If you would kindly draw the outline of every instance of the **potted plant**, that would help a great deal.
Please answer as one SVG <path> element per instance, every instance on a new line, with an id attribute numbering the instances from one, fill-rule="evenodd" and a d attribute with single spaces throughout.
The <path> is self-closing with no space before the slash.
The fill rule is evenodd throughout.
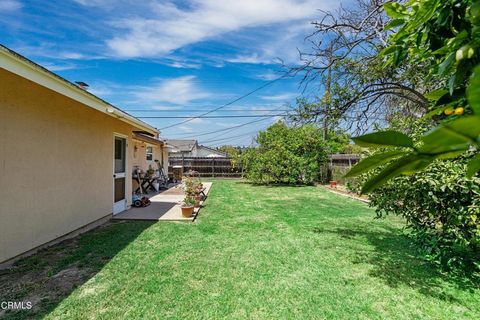
<path id="1" fill-rule="evenodd" d="M 202 194 L 203 189 L 203 185 L 200 180 L 201 179 L 197 179 L 195 182 L 194 191 L 195 189 L 195 197 L 198 202 L 198 206 L 200 201 L 204 200 L 204 198 Z"/>
<path id="2" fill-rule="evenodd" d="M 181 208 L 183 217 L 191 217 L 193 213 L 194 210 L 195 200 L 192 196 L 186 195 L 181 205 Z"/>
<path id="3" fill-rule="evenodd" d="M 146 175 L 149 177 L 153 177 L 155 173 L 155 171 L 150 164 L 149 167 L 146 172 Z"/>

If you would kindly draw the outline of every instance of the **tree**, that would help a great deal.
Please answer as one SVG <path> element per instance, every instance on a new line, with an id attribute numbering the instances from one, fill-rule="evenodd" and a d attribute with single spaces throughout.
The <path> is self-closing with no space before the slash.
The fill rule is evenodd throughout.
<path id="1" fill-rule="evenodd" d="M 291 72 L 303 75 L 302 84 L 306 90 L 316 82 L 324 87 L 323 98 L 308 110 L 297 108 L 299 116 L 304 119 L 327 120 L 332 123 L 339 120 L 346 123 L 348 129 L 362 132 L 372 127 L 373 123 L 385 124 L 396 114 L 417 118 L 423 116 L 428 110 L 428 99 L 423 94 L 439 85 L 434 81 L 428 83 L 424 81 L 425 75 L 423 62 L 406 59 L 399 60 L 400 67 L 386 66 L 379 53 L 386 48 L 394 21 L 386 15 L 382 0 L 357 0 L 353 6 L 343 7 L 336 13 L 324 12 L 320 20 L 312 23 L 316 30 L 306 38 L 311 44 L 311 51 L 300 52 L 301 65 L 293 68 Z"/>
<path id="2" fill-rule="evenodd" d="M 379 187 L 389 180 L 403 174 L 410 174 L 421 171 L 437 159 L 454 158 L 472 149 L 473 153 L 468 163 L 467 172 L 470 177 L 480 170 L 480 57 L 478 53 L 480 46 L 480 1 L 476 0 L 415 0 L 403 5 L 399 3 L 391 2 L 385 4 L 385 9 L 392 19 L 391 26 L 396 29 L 389 41 L 389 46 L 378 55 L 383 58 L 385 67 L 399 68 L 402 59 L 408 59 L 427 65 L 427 79 L 441 79 L 441 87 L 428 93 L 430 110 L 429 116 L 444 114 L 445 118 L 439 125 L 421 137 L 420 143 L 416 144 L 410 137 L 397 131 L 377 132 L 354 138 L 357 145 L 392 147 L 397 149 L 381 154 L 377 154 L 360 162 L 346 176 L 354 176 L 369 171 L 394 160 L 364 184 L 362 192 L 367 193 Z"/>
<path id="3" fill-rule="evenodd" d="M 277 122 L 266 130 L 259 133 L 256 140 L 259 147 L 247 149 L 242 158 L 246 178 L 253 183 L 266 184 L 310 184 L 316 181 L 319 177 L 321 165 L 327 161 L 329 152 L 329 148 L 322 138 L 322 131 L 318 128 L 312 125 L 306 125 L 299 127 L 288 127 L 284 122 Z"/>
<path id="4" fill-rule="evenodd" d="M 219 146 L 219 150 L 223 152 L 227 153 L 231 160 L 232 169 L 240 168 L 241 164 L 241 159 L 242 149 L 239 147 L 237 147 L 229 145 L 224 145 L 220 147 Z"/>

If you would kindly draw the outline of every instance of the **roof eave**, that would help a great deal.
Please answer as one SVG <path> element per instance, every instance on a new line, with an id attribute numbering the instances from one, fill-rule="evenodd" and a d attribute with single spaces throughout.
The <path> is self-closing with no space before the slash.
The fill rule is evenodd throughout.
<path id="1" fill-rule="evenodd" d="M 87 106 L 113 117 L 149 132 L 153 134 L 158 134 L 159 130 L 136 118 L 107 102 L 87 91 L 78 87 L 74 84 L 17 53 L 5 47 L 0 45 L 0 67 L 49 89 L 72 99 Z"/>

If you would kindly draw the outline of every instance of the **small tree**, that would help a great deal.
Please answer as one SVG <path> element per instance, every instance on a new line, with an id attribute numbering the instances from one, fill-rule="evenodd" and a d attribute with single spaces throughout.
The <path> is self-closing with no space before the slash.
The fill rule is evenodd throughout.
<path id="1" fill-rule="evenodd" d="M 257 137 L 258 148 L 249 148 L 242 157 L 246 178 L 253 183 L 266 184 L 310 184 L 318 180 L 321 165 L 328 159 L 329 148 L 322 137 L 322 131 L 318 128 L 312 125 L 305 125 L 301 127 L 289 127 L 281 121 L 269 127 L 266 131 L 259 133 Z"/>

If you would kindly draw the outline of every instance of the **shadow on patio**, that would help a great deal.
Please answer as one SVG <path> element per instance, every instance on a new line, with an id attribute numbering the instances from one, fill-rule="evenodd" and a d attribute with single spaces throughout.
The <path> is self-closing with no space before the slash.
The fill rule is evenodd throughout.
<path id="1" fill-rule="evenodd" d="M 73 290 L 86 282 L 94 276 L 118 253 L 137 238 L 142 232 L 151 226 L 153 222 L 138 221 L 134 222 L 122 221 L 118 222 L 109 222 L 80 236 L 67 240 L 48 248 L 44 249 L 29 257 L 19 260 L 12 268 L 0 271 L 0 301 L 31 301 L 34 307 L 30 310 L 12 311 L 0 311 L 0 318 L 23 319 L 41 318 L 53 310 L 64 299 L 68 297 Z"/>

